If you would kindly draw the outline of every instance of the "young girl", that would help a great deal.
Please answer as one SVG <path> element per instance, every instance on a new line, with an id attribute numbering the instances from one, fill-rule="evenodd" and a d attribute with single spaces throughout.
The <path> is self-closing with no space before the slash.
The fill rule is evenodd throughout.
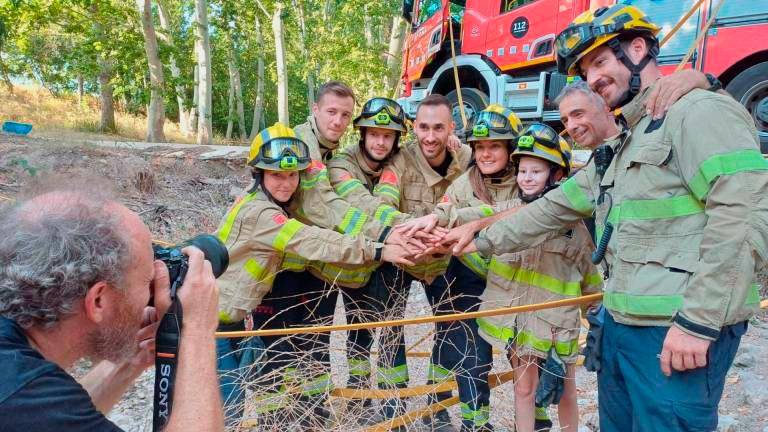
<path id="1" fill-rule="evenodd" d="M 552 348 L 566 365 L 564 392 L 558 405 L 558 411 L 561 431 L 574 431 L 578 430 L 578 411 L 575 382 L 575 365 L 578 353 L 578 338 L 580 325 L 578 305 L 531 312 L 477 319 L 481 336 L 491 344 L 506 351 L 515 372 L 515 409 L 517 430 L 521 432 L 533 431 L 535 419 L 535 394 L 539 380 L 539 366 L 550 354 Z M 594 246 L 584 224 L 578 224 L 569 231 L 526 251 L 495 256 L 490 261 L 486 289 L 481 298 L 481 310 L 545 302 L 599 292 L 602 286 L 602 278 L 589 257 Z M 571 148 L 553 129 L 543 124 L 532 124 L 523 131 L 517 141 L 517 147 L 512 156 L 513 163 L 516 167 L 519 196 L 509 206 L 522 206 L 535 200 L 557 186 L 559 181 L 570 173 Z"/>
<path id="2" fill-rule="evenodd" d="M 333 231 L 306 225 L 291 217 L 287 210 L 299 186 L 299 172 L 312 167 L 307 145 L 297 138 L 293 130 L 279 123 L 261 131 L 252 144 L 248 160 L 253 176 L 253 183 L 225 216 L 217 232 L 218 236 L 227 247 L 230 259 L 228 270 L 218 279 L 220 294 L 220 331 L 244 330 L 246 320 L 254 309 L 264 306 L 272 310 L 274 319 L 270 327 L 280 327 L 294 324 L 300 310 L 284 300 L 290 292 L 303 288 L 280 283 L 284 267 L 293 271 L 303 271 L 302 262 L 317 261 L 339 264 L 360 265 L 382 260 L 404 262 L 402 249 L 375 243 L 362 237 L 342 235 Z M 221 391 L 229 424 L 237 424 L 242 414 L 247 371 L 251 367 L 262 367 L 262 373 L 276 369 L 289 353 L 281 352 L 293 349 L 290 343 L 274 349 L 265 364 L 254 364 L 258 358 L 252 347 L 264 347 L 263 341 L 253 338 L 246 341 L 238 339 L 217 339 L 217 352 Z M 263 413 L 282 408 L 286 395 L 277 390 L 282 387 L 275 383 L 276 391 L 256 407 Z M 275 284 L 275 292 L 285 288 L 268 306 L 263 301 Z"/>

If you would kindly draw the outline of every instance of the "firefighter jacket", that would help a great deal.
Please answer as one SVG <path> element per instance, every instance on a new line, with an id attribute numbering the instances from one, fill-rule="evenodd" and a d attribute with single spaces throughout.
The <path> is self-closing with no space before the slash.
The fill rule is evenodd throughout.
<path id="1" fill-rule="evenodd" d="M 723 326 L 744 321 L 760 307 L 758 289 L 754 283 L 755 273 L 768 255 L 768 167 L 759 150 L 755 125 L 746 110 L 729 96 L 695 89 L 675 103 L 661 121 L 654 121 L 646 115 L 643 104 L 649 92 L 648 88 L 622 109 L 626 129 L 611 142 L 615 155 L 603 178 L 599 178 L 593 161 L 558 188 L 511 217 L 490 227 L 476 241 L 483 254 L 519 251 L 542 242 L 561 227 L 595 213 L 598 243 L 608 241 L 606 226 L 613 226 L 606 257 L 610 277 L 605 288 L 604 304 L 616 321 L 628 325 L 669 326 L 671 322 L 687 333 L 714 341 Z"/>
<path id="2" fill-rule="evenodd" d="M 438 174 L 429 164 L 421 151 L 418 142 L 410 142 L 405 145 L 401 152 L 404 157 L 391 163 L 382 173 L 382 177 L 391 177 L 396 184 L 391 185 L 393 190 L 397 190 L 399 197 L 399 211 L 406 213 L 413 217 L 420 217 L 431 213 L 439 202 L 450 184 L 467 170 L 471 157 L 471 150 L 469 146 L 463 145 L 456 151 L 449 152 L 452 158 L 445 176 Z M 405 268 L 414 277 L 430 282 L 440 275 L 444 273 L 448 266 L 449 258 L 445 256 L 433 256 L 423 258 L 414 266 Z"/>
<path id="3" fill-rule="evenodd" d="M 366 162 L 364 154 L 359 145 L 353 145 L 338 151 L 328 164 L 330 180 L 337 194 L 354 206 L 360 209 L 383 224 L 390 226 L 404 221 L 410 216 L 397 210 L 399 204 L 400 196 L 396 174 L 388 169 L 386 176 L 381 176 L 385 165 L 377 170 L 371 169 Z M 399 151 L 391 159 L 395 164 L 404 157 Z"/>
<path id="4" fill-rule="evenodd" d="M 445 227 L 452 227 L 463 224 L 481 217 L 490 216 L 495 213 L 494 206 L 487 204 L 477 197 L 470 181 L 471 170 L 476 168 L 470 168 L 470 170 L 464 173 L 449 186 L 440 203 L 435 207 L 434 212 L 438 217 L 438 225 Z M 516 197 L 518 193 L 515 175 L 510 173 L 502 178 L 483 178 L 484 184 L 494 204 L 502 202 L 508 202 Z M 489 261 L 476 252 L 460 256 L 459 260 L 466 266 L 481 277 L 486 278 Z M 475 210 L 473 217 L 467 215 L 467 210 Z"/>
<path id="5" fill-rule="evenodd" d="M 302 172 L 300 187 L 292 201 L 290 212 L 300 216 L 309 223 L 323 228 L 332 229 L 345 234 L 354 235 L 362 234 L 379 242 L 384 242 L 392 227 L 380 223 L 359 209 L 352 206 L 336 194 L 329 182 L 327 169 L 322 161 L 330 157 L 333 144 L 321 138 L 314 124 L 314 119 L 311 115 L 309 121 L 295 128 L 295 132 L 308 145 L 312 159 L 310 167 Z"/>
<path id="6" fill-rule="evenodd" d="M 239 199 L 226 215 L 217 231 L 217 236 L 226 246 L 229 253 L 229 265 L 227 270 L 218 280 L 220 292 L 220 322 L 231 323 L 242 320 L 246 314 L 259 305 L 266 294 L 270 292 L 275 275 L 282 268 L 291 268 L 283 264 L 284 258 L 292 256 L 307 260 L 323 260 L 335 264 L 371 264 L 378 257 L 380 245 L 360 236 L 351 236 L 304 224 L 289 216 L 277 205 L 268 199 L 260 189 L 252 190 Z"/>
<path id="7" fill-rule="evenodd" d="M 481 296 L 481 310 L 540 303 L 576 297 L 601 291 L 603 278 L 591 260 L 593 245 L 589 232 L 580 221 L 570 230 L 522 252 L 495 255 L 490 259 L 486 289 Z M 578 353 L 578 339 L 580 328 L 579 305 L 562 307 L 502 316 L 479 318 L 478 323 L 481 336 L 497 348 L 504 350 L 512 343 L 518 356 L 528 355 L 545 359 L 553 343 L 557 353 L 567 363 L 575 363 Z M 512 206 L 523 206 L 522 200 L 516 199 Z"/>

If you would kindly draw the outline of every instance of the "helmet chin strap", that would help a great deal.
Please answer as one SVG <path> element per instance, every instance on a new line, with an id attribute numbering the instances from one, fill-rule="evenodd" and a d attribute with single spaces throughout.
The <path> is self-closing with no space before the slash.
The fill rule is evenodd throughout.
<path id="1" fill-rule="evenodd" d="M 375 158 L 368 150 L 365 145 L 365 139 L 362 135 L 359 141 L 359 146 L 365 157 L 367 159 L 377 164 L 377 168 L 380 168 L 395 154 L 399 144 L 400 136 L 401 135 L 397 134 L 392 148 L 389 153 L 384 159 L 380 161 Z"/>
<path id="2" fill-rule="evenodd" d="M 651 60 L 655 59 L 659 51 L 658 45 L 656 44 L 650 47 L 647 53 L 639 64 L 634 64 L 621 47 L 621 42 L 617 37 L 610 40 L 607 44 L 613 51 L 617 59 L 621 61 L 627 69 L 631 72 L 628 89 L 622 96 L 616 107 L 610 107 L 613 109 L 623 106 L 630 102 L 640 92 L 642 85 L 640 73 L 647 65 Z"/>

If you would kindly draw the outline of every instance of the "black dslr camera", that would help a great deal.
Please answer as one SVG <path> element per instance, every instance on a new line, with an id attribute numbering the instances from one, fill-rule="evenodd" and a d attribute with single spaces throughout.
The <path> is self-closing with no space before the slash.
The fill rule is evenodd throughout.
<path id="1" fill-rule="evenodd" d="M 222 242 L 215 236 L 208 234 L 200 234 L 178 245 L 165 248 L 158 245 L 153 245 L 154 255 L 155 259 L 163 261 L 168 269 L 169 273 L 169 279 L 171 283 L 171 297 L 175 298 L 177 289 L 182 285 L 188 269 L 188 257 L 181 252 L 181 249 L 188 246 L 195 246 L 203 252 L 206 260 L 210 261 L 214 275 L 217 278 L 226 271 L 229 261 L 228 251 Z"/>

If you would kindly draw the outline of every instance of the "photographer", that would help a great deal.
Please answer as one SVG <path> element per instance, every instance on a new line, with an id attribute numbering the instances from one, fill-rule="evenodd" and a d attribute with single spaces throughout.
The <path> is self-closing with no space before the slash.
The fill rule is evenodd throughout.
<path id="1" fill-rule="evenodd" d="M 84 179 L 75 183 L 56 177 L 0 213 L 0 365 L 0 431 L 115 431 L 120 429 L 104 417 L 136 378 L 154 362 L 156 328 L 170 303 L 168 272 L 162 261 L 154 261 L 149 230 L 136 214 L 104 193 L 104 179 Z M 189 270 L 179 293 L 185 317 L 176 378 L 174 409 L 166 431 L 214 431 L 224 429 L 215 371 L 214 342 L 218 294 L 210 264 L 197 248 L 184 248 L 189 258 Z M 78 382 L 65 371 L 83 357 L 99 363 Z M 154 299 L 154 307 L 149 307 L 150 298 Z"/>

